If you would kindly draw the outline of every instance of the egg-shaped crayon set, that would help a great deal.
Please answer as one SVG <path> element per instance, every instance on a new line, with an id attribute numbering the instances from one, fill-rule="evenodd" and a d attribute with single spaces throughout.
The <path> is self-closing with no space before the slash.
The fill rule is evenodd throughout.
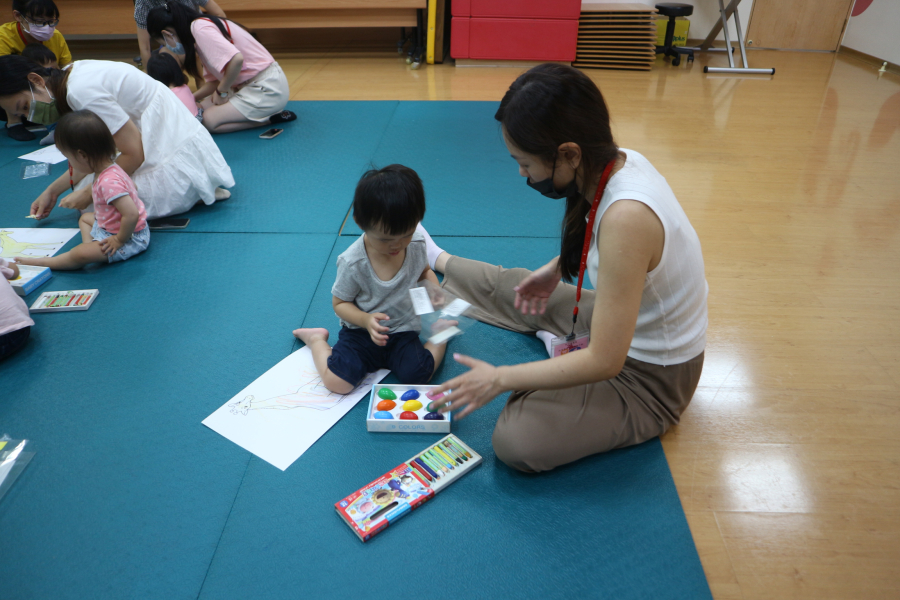
<path id="1" fill-rule="evenodd" d="M 449 433 L 451 428 L 451 413 L 443 414 L 434 410 L 433 402 L 439 398 L 442 394 L 433 397 L 432 392 L 439 385 L 412 385 L 374 384 L 372 390 L 367 415 L 367 431 L 379 432 L 432 433 Z"/>

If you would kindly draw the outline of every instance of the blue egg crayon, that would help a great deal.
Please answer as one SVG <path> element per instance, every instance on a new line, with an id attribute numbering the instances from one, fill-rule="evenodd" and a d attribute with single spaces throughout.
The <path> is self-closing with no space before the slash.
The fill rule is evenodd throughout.
<path id="1" fill-rule="evenodd" d="M 411 389 L 402 394 L 401 400 L 405 401 L 419 399 L 420 395 L 418 391 L 414 389 Z"/>
<path id="2" fill-rule="evenodd" d="M 390 412 L 386 411 L 379 411 L 374 413 L 373 417 L 376 419 L 393 419 L 393 415 Z"/>

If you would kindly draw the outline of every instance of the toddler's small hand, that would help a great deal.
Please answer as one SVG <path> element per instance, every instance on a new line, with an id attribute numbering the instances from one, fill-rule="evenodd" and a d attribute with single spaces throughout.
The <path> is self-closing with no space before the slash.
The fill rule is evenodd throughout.
<path id="1" fill-rule="evenodd" d="M 438 333 L 452 326 L 456 326 L 460 323 L 456 320 L 439 319 L 432 324 L 431 328 L 432 334 Z"/>
<path id="2" fill-rule="evenodd" d="M 373 313 L 368 316 L 367 329 L 373 342 L 379 346 L 386 346 L 388 339 L 386 332 L 389 331 L 389 327 L 381 325 L 380 321 L 390 319 L 389 315 L 382 313 Z"/>
<path id="3" fill-rule="evenodd" d="M 106 256 L 111 256 L 123 246 L 122 242 L 118 238 L 117 236 L 111 236 L 99 242 L 101 250 Z"/>

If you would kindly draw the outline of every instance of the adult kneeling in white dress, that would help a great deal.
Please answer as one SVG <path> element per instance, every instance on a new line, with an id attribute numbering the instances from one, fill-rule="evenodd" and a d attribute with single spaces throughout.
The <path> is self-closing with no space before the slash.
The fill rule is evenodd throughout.
<path id="1" fill-rule="evenodd" d="M 209 205 L 230 195 L 219 186 L 232 187 L 234 182 L 231 171 L 208 131 L 197 122 L 168 88 L 132 66 L 123 63 L 91 60 L 77 61 L 67 70 L 46 69 L 20 56 L 0 56 L 0 106 L 10 114 L 22 116 L 40 124 L 51 124 L 67 112 L 85 109 L 95 113 L 107 124 L 120 153 L 117 162 L 133 179 L 150 218 L 179 214 L 188 210 L 200 200 Z M 88 174 L 73 172 L 71 176 L 67 173 L 55 181 L 32 203 L 31 214 L 40 219 L 47 217 L 61 195 L 74 183 L 77 188 L 59 204 L 65 208 L 85 209 L 92 203 Z"/>

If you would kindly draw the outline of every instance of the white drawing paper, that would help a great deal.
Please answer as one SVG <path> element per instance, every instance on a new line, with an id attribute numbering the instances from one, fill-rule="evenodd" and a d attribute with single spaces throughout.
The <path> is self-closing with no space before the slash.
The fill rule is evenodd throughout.
<path id="1" fill-rule="evenodd" d="M 204 420 L 203 424 L 281 470 L 285 470 L 336 423 L 371 390 L 373 384 L 382 380 L 390 371 L 385 369 L 369 374 L 350 394 L 342 395 L 331 392 L 323 385 L 315 367 L 310 349 L 305 346 L 284 359 L 252 383 Z"/>
<path id="2" fill-rule="evenodd" d="M 56 164 L 67 160 L 65 156 L 60 152 L 56 145 L 49 145 L 38 150 L 21 156 L 18 158 L 36 162 L 40 162 L 52 164 Z"/>
<path id="3" fill-rule="evenodd" d="M 21 228 L 0 228 L 0 257 L 6 258 L 23 257 L 47 257 L 55 255 L 70 239 L 80 232 L 79 229 Z"/>

